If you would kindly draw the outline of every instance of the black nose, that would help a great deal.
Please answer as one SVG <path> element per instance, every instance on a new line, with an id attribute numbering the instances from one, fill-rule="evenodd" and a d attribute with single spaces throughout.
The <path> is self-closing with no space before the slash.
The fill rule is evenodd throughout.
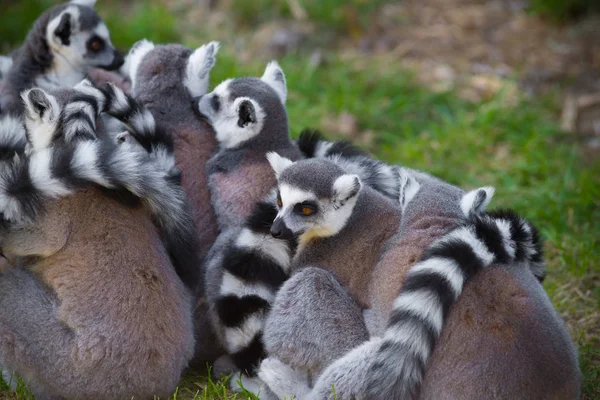
<path id="1" fill-rule="evenodd" d="M 293 238 L 293 233 L 285 224 L 282 219 L 275 219 L 271 227 L 270 232 L 273 237 L 279 239 L 287 240 Z"/>
<path id="2" fill-rule="evenodd" d="M 105 67 L 104 68 L 108 70 L 115 70 L 121 67 L 124 63 L 124 58 L 122 54 L 117 50 L 115 49 L 113 53 L 113 60 L 111 64 Z"/>
<path id="3" fill-rule="evenodd" d="M 193 110 L 196 114 L 197 115 L 203 119 L 206 119 L 206 116 L 202 113 L 200 112 L 199 105 L 202 98 L 202 96 L 198 96 L 194 98 L 193 98 L 191 102 L 191 107 L 192 105 Z"/>

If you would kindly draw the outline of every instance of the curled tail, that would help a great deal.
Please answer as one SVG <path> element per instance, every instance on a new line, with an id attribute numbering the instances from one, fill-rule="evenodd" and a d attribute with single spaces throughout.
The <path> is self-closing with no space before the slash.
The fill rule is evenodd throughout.
<path id="1" fill-rule="evenodd" d="M 220 283 L 219 294 L 212 307 L 216 311 L 217 323 L 221 324 L 225 347 L 236 366 L 245 376 L 254 377 L 261 361 L 266 356 L 262 339 L 263 326 L 276 292 L 287 278 L 293 247 L 288 241 L 273 238 L 269 231 L 278 211 L 273 205 L 275 201 L 262 201 L 257 203 L 252 213 L 248 218 L 245 225 L 224 248 L 219 251 L 220 263 L 219 268 L 223 269 L 223 277 Z"/>
<path id="2" fill-rule="evenodd" d="M 108 189 L 125 190 L 142 200 L 148 207 L 163 236 L 163 241 L 178 274 L 189 288 L 195 289 L 199 281 L 200 267 L 196 243 L 197 239 L 196 230 L 183 189 L 180 184 L 180 172 L 175 166 L 172 139 L 157 129 L 153 116 L 141 105 L 113 85 L 101 90 L 86 80 L 75 87 L 78 92 L 69 103 L 61 106 L 51 95 L 37 88 L 24 93 L 28 122 L 27 137 L 31 151 L 27 156 L 16 157 L 0 174 L 0 182 L 5 184 L 0 192 L 5 196 L 0 208 L 7 223 L 32 221 L 43 207 L 43 199 L 69 195 L 82 188 L 94 184 Z M 122 120 L 137 143 L 126 142 L 118 144 L 108 138 L 96 139 L 95 119 L 102 110 L 106 110 Z M 139 151 L 140 146 L 148 151 Z"/>
<path id="3" fill-rule="evenodd" d="M 543 273 L 539 240 L 535 234 L 532 225 L 510 210 L 494 213 L 478 215 L 473 212 L 467 222 L 451 231 L 433 243 L 419 262 L 411 268 L 399 295 L 395 300 L 392 315 L 382 341 L 375 354 L 376 360 L 372 363 L 368 374 L 367 397 L 375 399 L 392 398 L 412 399 L 417 396 L 426 366 L 452 306 L 461 294 L 466 282 L 479 271 L 495 263 L 516 263 L 535 264 L 534 274 Z M 528 236 L 523 232 L 532 232 Z M 472 204 L 481 205 L 480 201 Z"/>

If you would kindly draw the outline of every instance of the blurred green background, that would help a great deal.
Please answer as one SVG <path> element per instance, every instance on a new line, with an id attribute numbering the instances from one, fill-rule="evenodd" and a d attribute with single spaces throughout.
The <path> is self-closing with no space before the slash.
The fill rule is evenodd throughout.
<path id="1" fill-rule="evenodd" d="M 421 169 L 466 188 L 492 184 L 497 190 L 493 205 L 512 207 L 539 226 L 545 240 L 549 275 L 544 287 L 579 345 L 584 376 L 584 399 L 600 398 L 600 170 L 599 153 L 600 104 L 577 110 L 578 99 L 599 93 L 600 53 L 599 2 L 588 0 L 534 0 L 527 2 L 460 0 L 407 0 L 401 1 L 369 0 L 218 0 L 126 1 L 100 0 L 96 8 L 110 29 L 113 42 L 124 51 L 142 37 L 159 43 L 181 42 L 193 48 L 214 39 L 223 44 L 211 77 L 213 85 L 230 76 L 260 75 L 268 59 L 278 58 L 285 72 L 289 86 L 288 108 L 293 136 L 306 127 L 320 128 L 328 137 L 350 139 L 387 161 Z M 6 54 L 20 44 L 39 13 L 57 2 L 45 0 L 0 1 L 0 50 Z M 178 398 L 215 398 L 232 398 L 223 385 L 192 374 L 183 381 Z M 572 97 L 576 108 L 575 117 L 563 117 Z M 0 397 L 28 398 L 24 387 L 17 396 L 0 392 Z"/>

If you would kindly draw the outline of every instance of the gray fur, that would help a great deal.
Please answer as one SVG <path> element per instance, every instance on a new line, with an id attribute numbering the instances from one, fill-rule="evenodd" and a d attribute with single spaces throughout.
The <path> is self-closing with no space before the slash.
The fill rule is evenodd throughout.
<path id="1" fill-rule="evenodd" d="M 93 53 L 86 48 L 82 48 L 95 34 L 95 29 L 105 29 L 103 22 L 92 7 L 73 3 L 65 3 L 53 7 L 46 11 L 36 20 L 25 41 L 21 48 L 14 52 L 12 56 L 13 61 L 11 67 L 6 73 L 4 78 L 0 83 L 0 112 L 11 114 L 20 114 L 24 109 L 19 97 L 21 92 L 36 85 L 47 89 L 63 86 L 71 86 L 84 78 L 88 68 L 92 67 L 111 68 L 118 67 L 122 61 L 122 57 L 110 43 L 110 37 L 102 38 L 105 48 Z M 60 54 L 55 54 L 55 50 L 49 42 L 47 31 L 48 24 L 68 8 L 77 10 L 78 20 L 67 22 L 70 34 L 60 46 L 73 54 L 78 60 L 70 60 L 67 56 Z M 64 64 L 59 72 L 58 61 Z M 69 14 L 63 14 L 63 18 L 68 18 Z"/>
<path id="2" fill-rule="evenodd" d="M 354 253 L 357 243 L 367 242 L 371 245 L 385 242 L 372 237 L 380 231 L 367 229 L 363 226 L 374 218 L 361 205 L 361 197 L 369 194 L 368 187 L 362 190 L 346 226 L 336 236 L 313 240 L 296 255 L 292 268 L 296 270 L 308 265 L 318 265 L 333 272 L 357 303 L 370 311 L 374 331 L 388 320 L 395 299 L 410 268 L 435 238 L 441 236 L 465 218 L 460 206 L 464 191 L 425 174 L 413 171 L 419 190 L 407 204 L 403 204 L 402 223 L 397 227 L 398 235 L 389 234 L 381 259 L 365 268 L 364 254 L 374 250 L 360 248 Z M 405 383 L 422 381 L 420 366 L 406 363 L 401 371 L 391 372 L 402 365 L 401 359 L 409 352 L 385 343 L 387 339 L 374 337 L 328 366 L 321 374 L 311 390 L 306 379 L 302 379 L 302 372 L 315 366 L 305 361 L 307 355 L 301 348 L 279 349 L 280 343 L 302 343 L 307 340 L 323 343 L 324 348 L 337 346 L 336 340 L 328 340 L 339 335 L 339 329 L 326 332 L 311 330 L 305 332 L 298 330 L 289 331 L 289 336 L 278 335 L 270 342 L 270 336 L 265 336 L 267 348 L 278 350 L 270 354 L 270 358 L 264 361 L 259 374 L 281 398 L 294 394 L 300 399 L 316 399 L 333 398 L 332 384 L 338 398 L 372 399 L 401 398 L 414 395 L 413 389 L 401 389 L 402 381 L 394 381 L 395 376 L 405 376 Z M 543 337 L 543 346 L 554 347 L 553 352 L 560 355 L 560 360 L 551 361 L 552 380 L 558 381 L 563 373 L 569 376 L 567 385 L 550 390 L 543 384 L 548 372 L 540 372 L 535 368 L 521 368 L 524 362 L 518 358 L 538 357 L 514 352 L 509 359 L 494 364 L 493 370 L 485 371 L 485 379 L 464 381 L 461 377 L 462 369 L 438 367 L 447 376 L 457 376 L 443 379 L 446 386 L 454 379 L 467 385 L 470 398 L 488 398 L 496 393 L 513 393 L 501 398 L 546 398 L 553 395 L 559 398 L 571 398 L 579 392 L 579 374 L 573 345 L 547 300 L 540 285 L 535 283 L 516 287 L 535 303 L 535 311 L 526 315 L 508 311 L 506 318 L 502 312 L 494 314 L 484 329 L 494 330 L 494 319 L 499 319 L 515 327 L 528 321 L 550 319 L 553 330 Z M 303 304 L 301 308 L 287 307 L 284 314 L 274 310 L 268 321 L 267 332 L 285 322 L 291 314 L 301 314 L 307 308 L 316 308 Z M 520 385 L 519 374 L 514 374 L 510 385 L 500 378 L 516 369 L 530 377 L 535 386 L 523 387 L 518 395 L 507 388 Z M 451 313 L 441 341 L 454 335 L 464 336 L 464 322 L 456 321 L 456 315 Z M 427 392 L 421 392 L 421 398 L 438 398 L 445 396 L 445 386 L 437 382 L 441 379 L 428 381 L 425 374 Z M 533 328 L 524 324 L 519 346 L 528 348 L 537 342 Z M 471 338 L 462 338 L 467 347 L 473 340 L 485 349 L 487 340 L 506 340 L 498 338 L 492 339 L 485 333 L 474 331 Z M 515 287 L 511 284 L 498 288 L 508 308 L 518 309 L 515 299 L 508 295 Z M 288 292 L 279 292 L 275 304 L 294 304 L 298 301 Z M 445 360 L 453 359 L 442 354 L 453 350 L 446 345 L 438 344 L 432 360 L 437 360 L 436 353 Z M 306 318 L 325 327 L 328 315 L 315 313 Z M 300 177 L 302 161 L 283 171 L 282 177 L 296 168 Z M 389 224 L 390 218 L 379 218 L 376 225 L 382 230 Z M 477 300 L 464 300 L 464 294 L 457 303 L 477 307 Z M 458 390 L 446 398 L 464 398 L 465 388 Z M 482 290 L 479 295 L 493 296 L 473 283 L 465 289 Z M 476 354 L 466 361 L 477 365 L 481 362 Z M 371 194 L 370 201 L 363 201 L 371 208 L 377 203 Z M 344 241 L 340 236 L 344 233 L 355 239 Z M 353 322 L 339 323 L 347 331 Z M 296 370 L 278 360 L 284 357 Z M 500 354 L 489 353 L 490 360 L 496 359 Z M 520 270 L 519 275 L 526 274 L 533 279 L 530 272 Z M 313 295 L 305 294 L 306 298 L 318 297 L 316 291 Z M 562 338 L 557 343 L 553 338 L 554 334 Z M 431 388 L 435 388 L 437 396 L 431 396 Z M 529 263 L 520 268 L 528 269 Z M 336 254 L 335 258 L 326 254 Z M 483 369 L 471 366 L 478 371 Z"/>
<path id="3" fill-rule="evenodd" d="M 330 364 L 358 345 L 367 340 L 369 336 L 362 317 L 362 311 L 348 294 L 345 288 L 329 273 L 320 268 L 308 267 L 295 274 L 281 287 L 273 304 L 271 313 L 265 325 L 264 338 L 268 354 L 274 354 L 285 363 L 296 370 L 313 377 L 318 376 L 325 366 Z M 321 315 L 326 318 L 314 320 L 313 315 Z M 291 336 L 290 332 L 299 333 Z"/>
<path id="4" fill-rule="evenodd" d="M 198 256 L 204 260 L 218 233 L 216 218 L 212 207 L 207 207 L 211 202 L 207 184 L 206 163 L 217 149 L 217 142 L 210 126 L 195 115 L 191 106 L 192 96 L 184 84 L 188 60 L 193 53 L 191 49 L 177 44 L 171 44 L 160 46 L 155 46 L 143 57 L 135 74 L 133 92 L 134 97 L 148 108 L 155 117 L 157 127 L 173 137 L 176 162 L 178 167 L 182 172 L 182 183 L 187 197 L 192 207 L 195 222 L 198 229 Z M 208 308 L 204 294 L 204 274 L 201 270 L 200 289 L 196 298 L 195 321 L 197 340 L 197 347 L 194 362 L 202 366 L 208 361 L 212 361 L 223 354 L 223 350 L 214 333 L 208 318 Z M 135 44 L 128 57 L 135 51 Z M 128 66 L 127 60 L 124 68 Z"/>

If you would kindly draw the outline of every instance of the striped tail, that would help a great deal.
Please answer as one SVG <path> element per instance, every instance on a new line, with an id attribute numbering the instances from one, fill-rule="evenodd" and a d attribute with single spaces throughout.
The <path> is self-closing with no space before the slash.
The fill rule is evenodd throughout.
<path id="1" fill-rule="evenodd" d="M 261 361 L 266 356 L 262 339 L 262 333 L 265 320 L 277 290 L 287 278 L 293 249 L 293 245 L 286 241 L 274 238 L 270 235 L 270 228 L 277 213 L 273 200 L 259 202 L 241 230 L 235 237 L 221 252 L 221 267 L 223 271 L 223 278 L 220 284 L 219 296 L 214 305 L 219 320 L 223 327 L 225 346 L 237 368 L 247 376 L 254 377 Z"/>
<path id="2" fill-rule="evenodd" d="M 348 173 L 358 175 L 363 183 L 384 195 L 394 200 L 398 200 L 400 192 L 398 184 L 398 167 L 392 166 L 384 162 L 375 159 L 369 156 L 368 153 L 351 144 L 349 141 L 340 141 L 330 142 L 323 139 L 320 132 L 306 129 L 301 133 L 297 142 L 302 153 L 308 158 L 326 158 L 334 162 Z"/>
<path id="3" fill-rule="evenodd" d="M 168 136 L 157 132 L 152 115 L 132 99 L 125 96 L 130 112 L 121 109 L 119 116 L 125 120 L 132 136 L 140 143 L 116 143 L 111 140 L 97 140 L 94 126 L 86 122 L 93 118 L 89 114 L 83 117 L 80 111 L 96 113 L 112 104 L 110 96 L 118 90 L 108 89 L 103 91 L 84 81 L 75 88 L 81 92 L 74 96 L 72 101 L 61 108 L 51 96 L 40 89 L 34 89 L 32 100 L 30 92 L 24 94 L 24 100 L 31 103 L 27 108 L 28 115 L 27 138 L 32 149 L 27 156 L 17 157 L 0 173 L 0 196 L 5 195 L 0 208 L 6 224 L 31 222 L 43 207 L 43 199 L 69 195 L 80 189 L 94 184 L 109 189 L 126 191 L 141 199 L 149 208 L 156 223 L 161 229 L 165 246 L 170 255 L 177 273 L 193 291 L 199 282 L 200 264 L 196 251 L 196 229 L 180 181 L 180 171 L 176 168 L 172 148 L 172 142 Z M 149 153 L 137 149 L 146 142 Z M 48 115 L 61 115 L 59 120 L 48 119 Z M 69 126 L 77 126 L 77 129 L 59 130 Z M 74 123 L 79 117 L 86 123 Z M 82 127 L 89 129 L 86 134 L 82 134 Z M 79 133 L 66 135 L 66 131 Z M 121 92 L 115 95 L 126 96 Z"/>
<path id="4" fill-rule="evenodd" d="M 300 134 L 297 140 L 297 145 L 306 158 L 325 158 L 331 156 L 340 156 L 344 158 L 359 157 L 368 157 L 368 153 L 355 146 L 351 142 L 344 140 L 331 142 L 324 139 L 320 131 L 309 129 L 304 129 Z"/>
<path id="5" fill-rule="evenodd" d="M 426 366 L 452 306 L 461 294 L 466 282 L 478 272 L 494 263 L 510 263 L 521 262 L 542 265 L 540 244 L 532 225 L 510 210 L 494 213 L 478 215 L 473 212 L 465 224 L 454 229 L 432 244 L 419 262 L 412 267 L 398 297 L 395 301 L 390 322 L 369 371 L 366 398 L 379 399 L 391 398 L 410 399 L 417 397 Z"/>

